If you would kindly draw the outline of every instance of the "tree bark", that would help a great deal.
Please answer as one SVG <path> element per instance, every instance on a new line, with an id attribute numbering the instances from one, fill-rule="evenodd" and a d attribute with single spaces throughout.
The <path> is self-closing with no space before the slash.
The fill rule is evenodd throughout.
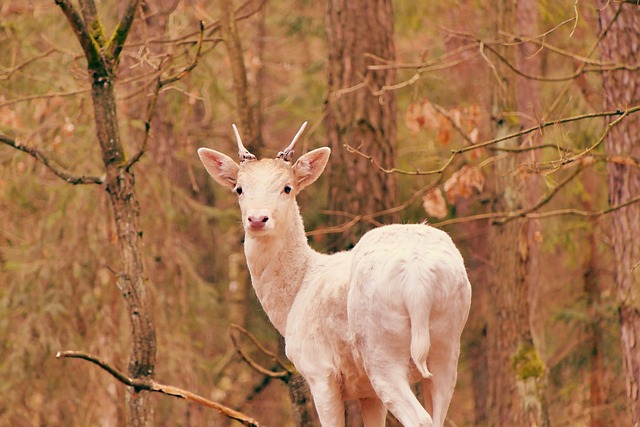
<path id="1" fill-rule="evenodd" d="M 374 62 L 368 54 L 391 60 L 395 60 L 395 46 L 393 36 L 393 13 L 391 0 L 364 1 L 328 0 L 327 5 L 326 33 L 328 53 L 327 73 L 329 90 L 329 96 L 326 102 L 326 128 L 333 159 L 330 165 L 329 182 L 329 209 L 335 213 L 328 220 L 333 225 L 341 224 L 360 214 L 382 211 L 396 204 L 397 194 L 395 178 L 372 167 L 370 161 L 349 153 L 344 146 L 348 144 L 365 152 L 386 168 L 391 168 L 395 165 L 396 133 L 396 97 L 393 91 L 374 92 L 395 82 L 396 74 L 393 69 L 371 72 L 366 67 Z M 371 224 L 358 223 L 342 234 L 334 236 L 331 249 L 336 250 L 352 246 L 364 232 L 371 228 Z M 378 217 L 379 222 L 394 222 L 397 218 L 394 213 Z"/>
<path id="2" fill-rule="evenodd" d="M 223 0 L 220 2 L 221 14 L 221 26 L 223 42 L 226 48 L 233 80 L 237 111 L 240 121 L 240 131 L 242 135 L 244 144 L 250 151 L 259 156 L 261 147 L 257 147 L 256 126 L 253 116 L 253 109 L 250 102 L 249 92 L 249 88 L 241 41 L 238 30 L 236 25 L 235 14 L 232 0 Z"/>
<path id="3" fill-rule="evenodd" d="M 126 301 L 131 325 L 132 343 L 128 368 L 129 377 L 137 379 L 153 379 L 155 367 L 156 340 L 151 308 L 146 294 L 145 279 L 140 247 L 142 233 L 138 225 L 139 205 L 135 189 L 135 177 L 126 165 L 126 158 L 119 131 L 114 83 L 120 54 L 139 5 L 139 0 L 133 0 L 128 3 L 123 16 L 111 37 L 107 38 L 93 0 L 80 1 L 82 17 L 68 0 L 56 0 L 78 38 L 87 59 L 87 69 L 90 80 L 96 135 L 101 148 L 106 179 L 105 184 L 113 211 L 121 257 L 121 270 L 117 274 L 117 285 Z M 153 409 L 149 401 L 149 393 L 129 387 L 125 391 L 126 409 L 126 425 L 133 427 L 149 427 L 153 425 Z"/>
<path id="4" fill-rule="evenodd" d="M 535 279 L 530 273 L 537 259 L 532 237 L 535 232 L 527 220 L 518 220 L 493 226 L 490 232 L 491 240 L 491 265 L 493 282 L 491 289 L 494 316 L 488 324 L 489 424 L 494 425 L 527 426 L 549 425 L 542 390 L 544 379 L 544 366 L 534 342 L 530 321 L 531 309 L 530 298 L 531 286 L 535 284 Z M 518 130 L 525 125 L 521 118 L 508 113 L 527 107 L 523 99 L 535 100 L 535 87 L 520 87 L 521 83 L 502 62 L 496 67 L 500 81 L 495 83 L 492 109 L 495 122 L 495 132 L 498 137 Z M 494 211 L 511 211 L 522 209 L 533 197 L 528 194 L 532 179 L 520 173 L 515 174 L 520 155 L 510 155 L 496 160 L 494 171 Z M 496 34 L 511 33 L 521 33 L 532 28 L 519 28 L 520 18 L 529 9 L 511 0 L 502 0 L 497 8 Z M 503 45 L 500 53 L 518 68 L 527 67 L 523 62 L 526 55 Z M 520 138 L 502 141 L 498 148 L 515 148 L 524 143 Z"/>
<path id="5" fill-rule="evenodd" d="M 640 252 L 638 241 L 640 234 L 640 205 L 636 203 L 611 213 L 611 240 L 613 245 L 616 291 L 621 332 L 621 343 L 628 404 L 632 425 L 640 424 L 640 353 L 637 347 L 640 337 Z M 601 42 L 601 52 L 603 61 L 636 64 L 640 61 L 640 6 L 633 4 L 603 3 L 603 7 L 600 11 L 600 26 L 603 30 L 615 19 L 607 34 Z M 620 70 L 603 72 L 603 87 L 605 108 L 621 109 L 640 103 L 640 75 L 635 71 Z M 611 129 L 605 141 L 605 148 L 609 156 L 623 155 L 632 158 L 640 158 L 640 118 L 634 115 L 626 118 Z M 640 193 L 640 171 L 624 164 L 610 162 L 607 167 L 609 175 L 609 202 L 612 207 L 623 203 Z M 618 7 L 622 8 L 619 15 L 615 15 Z"/>

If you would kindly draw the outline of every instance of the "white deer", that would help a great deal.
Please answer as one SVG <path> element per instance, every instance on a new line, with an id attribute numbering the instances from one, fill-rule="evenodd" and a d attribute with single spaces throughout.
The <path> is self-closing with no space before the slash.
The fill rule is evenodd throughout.
<path id="1" fill-rule="evenodd" d="M 269 319 L 286 340 L 286 354 L 309 384 L 322 426 L 344 426 L 344 400 L 358 400 L 366 427 L 384 426 L 387 409 L 405 426 L 443 426 L 456 382 L 461 333 L 470 309 L 471 291 L 462 256 L 446 233 L 424 224 L 383 226 L 368 232 L 351 251 L 329 255 L 316 252 L 308 244 L 295 196 L 317 179 L 326 166 L 330 153 L 327 147 L 314 150 L 300 157 L 295 164 L 291 164 L 294 145 L 304 129 L 305 123 L 287 148 L 274 159 L 258 159 L 245 149 L 234 124 L 239 151 L 240 165 L 224 154 L 207 148 L 199 148 L 198 154 L 207 171 L 216 181 L 237 193 L 245 232 L 245 252 L 253 286 Z M 422 380 L 427 411 L 413 394 L 411 385 Z"/>

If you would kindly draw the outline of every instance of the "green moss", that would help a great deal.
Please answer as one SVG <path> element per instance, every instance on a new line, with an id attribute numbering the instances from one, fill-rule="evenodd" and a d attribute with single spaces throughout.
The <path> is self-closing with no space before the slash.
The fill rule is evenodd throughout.
<path id="1" fill-rule="evenodd" d="M 537 352 L 533 346 L 529 344 L 519 346 L 519 348 L 512 358 L 512 366 L 518 379 L 523 380 L 530 378 L 539 378 L 543 376 L 544 370 L 544 366 L 538 352 Z"/>

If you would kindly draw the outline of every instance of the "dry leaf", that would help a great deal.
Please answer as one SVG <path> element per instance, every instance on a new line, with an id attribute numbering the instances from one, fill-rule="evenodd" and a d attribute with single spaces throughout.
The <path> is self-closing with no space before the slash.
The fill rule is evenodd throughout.
<path id="1" fill-rule="evenodd" d="M 452 127 L 451 123 L 448 118 L 439 113 L 438 118 L 439 127 L 438 125 L 438 143 L 442 145 L 448 145 L 451 139 L 451 131 Z"/>
<path id="2" fill-rule="evenodd" d="M 458 128 L 462 128 L 461 119 L 461 115 L 462 115 L 461 111 L 457 108 L 452 108 L 454 109 L 449 110 L 449 116 L 453 122 Z"/>
<path id="3" fill-rule="evenodd" d="M 423 198 L 423 206 L 426 213 L 430 216 L 440 219 L 442 219 L 446 217 L 448 213 L 446 202 L 442 194 L 441 188 L 434 188 L 426 194 Z"/>
<path id="4" fill-rule="evenodd" d="M 476 144 L 478 140 L 479 131 L 477 127 L 475 127 L 470 133 L 469 131 L 468 137 L 472 144 Z"/>
<path id="5" fill-rule="evenodd" d="M 75 128 L 74 124 L 72 123 L 68 117 L 65 117 L 65 123 L 62 127 L 62 130 L 64 134 L 68 137 L 73 135 Z"/>
<path id="6" fill-rule="evenodd" d="M 439 125 L 437 115 L 437 113 L 429 101 L 425 100 L 426 101 L 411 104 L 408 108 L 405 117 L 405 122 L 407 126 L 414 134 L 418 133 L 421 129 L 427 129 L 429 130 L 438 129 Z"/>
<path id="7" fill-rule="evenodd" d="M 483 191 L 485 179 L 484 176 L 477 167 L 464 165 L 461 169 L 453 174 L 444 184 L 444 188 L 447 200 L 449 203 L 454 204 L 457 197 L 466 198 L 470 197 L 473 193 L 474 188 L 478 192 Z"/>

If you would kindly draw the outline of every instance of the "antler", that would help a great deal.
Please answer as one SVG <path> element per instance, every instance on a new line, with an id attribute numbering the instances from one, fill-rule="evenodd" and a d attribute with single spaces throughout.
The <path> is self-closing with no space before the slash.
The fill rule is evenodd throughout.
<path id="1" fill-rule="evenodd" d="M 233 129 L 237 140 L 238 148 L 238 155 L 241 162 L 245 161 L 246 160 L 256 160 L 256 156 L 249 152 L 244 146 L 237 128 L 235 124 L 232 124 Z"/>
<path id="2" fill-rule="evenodd" d="M 295 145 L 297 141 L 303 132 L 307 124 L 306 120 L 302 125 L 300 129 L 294 137 L 291 143 L 284 150 L 279 152 L 276 157 L 288 162 L 290 161 L 293 155 L 294 151 Z"/>

